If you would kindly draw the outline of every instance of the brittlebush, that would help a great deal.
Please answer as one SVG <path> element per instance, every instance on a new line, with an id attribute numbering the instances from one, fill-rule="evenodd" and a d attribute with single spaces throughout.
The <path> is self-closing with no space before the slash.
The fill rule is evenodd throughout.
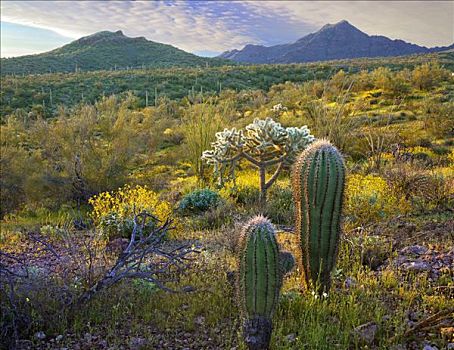
<path id="1" fill-rule="evenodd" d="M 109 192 L 104 192 L 89 199 L 89 202 L 93 208 L 91 216 L 96 226 L 101 229 L 102 233 L 110 238 L 117 236 L 124 237 L 128 237 L 132 232 L 134 216 L 142 212 L 146 212 L 154 216 L 157 220 L 151 220 L 152 226 L 165 221 L 170 215 L 172 211 L 171 204 L 160 199 L 158 194 L 152 191 L 145 186 L 138 186 L 132 187 L 126 185 L 117 190 Z"/>
<path id="2" fill-rule="evenodd" d="M 384 179 L 378 176 L 372 175 L 366 175 L 354 174 L 347 178 L 345 198 L 345 213 L 348 221 L 357 226 L 373 224 L 390 217 L 401 214 L 407 213 L 410 209 L 410 205 L 406 200 L 395 195 Z"/>

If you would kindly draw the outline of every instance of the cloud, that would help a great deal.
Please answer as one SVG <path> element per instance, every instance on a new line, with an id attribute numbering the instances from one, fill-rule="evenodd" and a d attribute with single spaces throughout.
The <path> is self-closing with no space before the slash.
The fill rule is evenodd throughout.
<path id="1" fill-rule="evenodd" d="M 133 36 L 144 36 L 151 40 L 172 44 L 187 51 L 206 50 L 220 51 L 233 46 L 241 46 L 254 39 L 246 34 L 247 30 L 240 26 L 233 28 L 225 24 L 222 18 L 209 17 L 201 11 L 196 11 L 184 3 L 126 1 L 21 1 L 1 1 L 2 21 L 37 27 L 52 30 L 63 36 L 75 38 L 103 30 L 123 30 L 126 35 Z"/>
<path id="2" fill-rule="evenodd" d="M 221 52 L 229 49 L 240 48 L 249 43 L 268 45 L 290 42 L 316 30 L 326 23 L 332 23 L 345 19 L 369 34 L 379 34 L 428 46 L 447 45 L 454 41 L 453 34 L 454 2 L 421 1 L 417 2 L 403 1 L 215 1 L 107 1 L 1 1 L 2 21 L 51 30 L 65 37 L 76 38 L 103 30 L 122 30 L 127 36 L 145 36 L 147 39 L 170 44 L 190 52 Z"/>

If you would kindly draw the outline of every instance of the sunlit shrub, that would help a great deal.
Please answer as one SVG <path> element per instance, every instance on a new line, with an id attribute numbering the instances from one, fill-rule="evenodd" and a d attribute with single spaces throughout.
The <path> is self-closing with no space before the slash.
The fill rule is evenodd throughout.
<path id="1" fill-rule="evenodd" d="M 397 197 L 392 191 L 384 179 L 378 176 L 354 174 L 348 177 L 347 181 L 346 192 L 345 213 L 348 221 L 356 225 L 366 225 L 378 222 L 383 219 L 396 215 L 408 212 L 409 208 L 409 204 L 405 199 Z"/>
<path id="2" fill-rule="evenodd" d="M 418 146 L 414 146 L 416 147 L 412 147 L 405 149 L 405 151 L 411 154 L 417 159 L 421 160 L 422 161 L 432 161 L 436 159 L 437 155 L 430 149 L 426 147 Z"/>
<path id="3" fill-rule="evenodd" d="M 160 199 L 157 193 L 150 190 L 145 186 L 130 187 L 128 184 L 116 191 L 108 192 L 104 192 L 89 199 L 89 202 L 93 208 L 91 216 L 97 226 L 107 238 L 111 238 L 116 236 L 127 237 L 132 233 L 134 215 L 138 214 L 145 211 L 157 219 L 155 220 L 150 220 L 150 225 L 157 224 L 157 221 L 163 222 L 168 218 L 171 213 L 172 209 L 169 203 Z"/>
<path id="4" fill-rule="evenodd" d="M 192 192 L 184 196 L 180 202 L 179 208 L 183 213 L 190 214 L 195 214 L 207 211 L 207 210 L 215 208 L 222 202 L 221 196 L 216 192 L 212 190 L 205 188 L 207 189 L 199 189 Z"/>
<path id="5" fill-rule="evenodd" d="M 223 198 L 232 200 L 238 204 L 249 205 L 253 205 L 259 202 L 260 192 L 258 179 L 256 175 L 253 171 L 246 171 L 237 175 L 235 181 L 230 181 L 226 183 L 219 193 Z"/>
<path id="6" fill-rule="evenodd" d="M 447 157 L 448 161 L 451 166 L 454 166 L 454 149 L 452 149 L 450 153 Z"/>

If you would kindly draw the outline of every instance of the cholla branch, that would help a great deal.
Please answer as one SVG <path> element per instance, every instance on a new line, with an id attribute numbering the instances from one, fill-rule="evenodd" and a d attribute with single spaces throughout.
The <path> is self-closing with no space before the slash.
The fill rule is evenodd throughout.
<path id="1" fill-rule="evenodd" d="M 141 279 L 153 283 L 160 289 L 171 292 L 178 292 L 166 286 L 167 282 L 175 282 L 179 279 L 169 277 L 176 273 L 183 273 L 187 267 L 187 263 L 193 259 L 193 254 L 200 251 L 186 243 L 169 251 L 163 250 L 163 241 L 167 233 L 171 228 L 171 220 L 167 220 L 158 228 L 148 233 L 144 232 L 146 221 L 151 215 L 147 213 L 142 213 L 134 217 L 134 227 L 128 245 L 118 257 L 115 263 L 104 275 L 99 281 L 81 295 L 76 301 L 76 305 L 87 302 L 96 294 L 100 291 L 113 285 L 124 279 Z"/>
<path id="2" fill-rule="evenodd" d="M 148 219 L 158 220 L 146 212 L 134 216 L 134 228 L 127 245 L 112 263 L 112 258 L 99 242 L 99 236 L 88 232 L 83 236 L 66 235 L 63 244 L 56 247 L 37 234 L 28 234 L 30 244 L 27 251 L 19 253 L 0 252 L 0 279 L 1 319 L 10 319 L 6 325 L 0 320 L 0 337 L 15 340 L 31 326 L 32 319 L 28 309 L 22 306 L 31 302 L 40 309 L 46 310 L 45 301 L 41 301 L 33 296 L 44 292 L 49 298 L 58 302 L 61 307 L 58 312 L 67 315 L 70 323 L 73 319 L 75 309 L 93 299 L 100 291 L 105 290 L 126 279 L 139 279 L 153 283 L 156 287 L 169 292 L 193 292 L 194 288 L 184 287 L 177 289 L 169 288 L 169 283 L 179 282 L 180 277 L 185 274 L 196 254 L 200 252 L 196 246 L 185 243 L 177 246 L 165 244 L 166 234 L 173 228 L 171 219 L 150 230 L 146 228 Z"/>

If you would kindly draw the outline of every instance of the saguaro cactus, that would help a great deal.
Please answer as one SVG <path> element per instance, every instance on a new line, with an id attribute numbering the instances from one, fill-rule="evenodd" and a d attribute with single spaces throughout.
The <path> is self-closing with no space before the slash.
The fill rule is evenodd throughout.
<path id="1" fill-rule="evenodd" d="M 345 176 L 345 168 L 342 156 L 337 149 L 326 140 L 319 140 L 310 145 L 298 158 L 294 166 L 292 174 L 293 190 L 295 203 L 296 227 L 296 232 L 299 236 L 304 277 L 307 286 L 317 287 L 319 292 L 327 291 L 330 286 L 330 275 L 336 261 L 339 240 Z"/>
<path id="2" fill-rule="evenodd" d="M 279 294 L 283 275 L 292 269 L 292 257 L 287 253 L 280 253 L 278 247 L 273 226 L 270 221 L 262 216 L 257 216 L 250 220 L 244 227 L 240 240 L 238 258 L 239 270 L 237 274 L 237 293 L 241 312 L 244 319 L 243 328 L 244 339 L 249 349 L 259 350 L 268 348 L 272 330 L 272 315 L 278 303 Z M 285 255 L 285 263 L 280 263 L 280 256 Z"/>

